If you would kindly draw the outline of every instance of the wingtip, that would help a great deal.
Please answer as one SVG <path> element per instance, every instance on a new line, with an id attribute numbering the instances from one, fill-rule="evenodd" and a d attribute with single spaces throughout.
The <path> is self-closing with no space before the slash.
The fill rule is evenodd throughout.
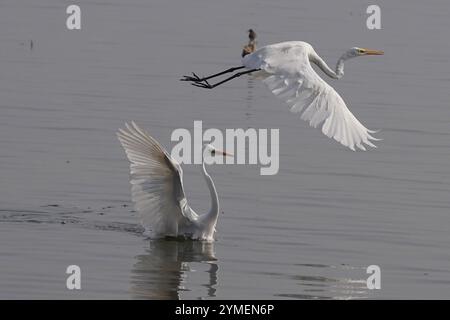
<path id="1" fill-rule="evenodd" d="M 367 129 L 367 133 L 368 132 L 373 134 L 378 133 L 382 130 L 381 129 L 373 130 Z"/>
<path id="2" fill-rule="evenodd" d="M 127 135 L 127 132 L 122 128 L 118 128 L 116 132 L 116 134 L 119 138 Z M 129 130 L 129 124 L 126 120 L 124 123 L 125 128 L 128 130 Z"/>

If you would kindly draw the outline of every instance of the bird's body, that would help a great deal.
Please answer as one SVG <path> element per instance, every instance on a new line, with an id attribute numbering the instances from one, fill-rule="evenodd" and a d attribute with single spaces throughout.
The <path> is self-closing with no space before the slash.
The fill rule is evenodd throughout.
<path id="1" fill-rule="evenodd" d="M 301 118 L 314 127 L 321 125 L 322 132 L 329 137 L 337 141 L 353 150 L 357 147 L 365 151 L 365 145 L 376 147 L 370 140 L 379 140 L 371 136 L 374 132 L 363 126 L 350 111 L 339 94 L 317 74 L 311 66 L 311 62 L 315 64 L 328 76 L 335 79 L 340 79 L 344 73 L 344 62 L 351 58 L 363 55 L 382 55 L 381 51 L 360 48 L 354 47 L 345 52 L 338 61 L 335 70 L 331 69 L 315 51 L 310 44 L 300 41 L 289 41 L 265 46 L 242 58 L 243 66 L 226 70 L 234 70 L 242 68 L 248 69 L 211 86 L 207 80 L 226 72 L 203 78 L 185 76 L 184 81 L 192 81 L 195 86 L 211 89 L 234 78 L 243 74 L 252 73 L 261 78 L 271 91 L 290 106 L 290 111 L 294 113 L 301 113 Z"/>
<path id="2" fill-rule="evenodd" d="M 344 55 L 339 61 L 335 72 L 329 68 L 317 54 L 310 44 L 300 41 L 289 41 L 266 46 L 243 58 L 243 65 L 248 69 L 260 69 L 256 75 L 263 76 L 263 81 L 274 94 L 286 102 L 290 107 L 290 111 L 294 113 L 302 112 L 301 118 L 306 121 L 314 128 L 323 123 L 321 132 L 355 151 L 355 147 L 365 150 L 364 144 L 375 147 L 369 140 L 376 140 L 371 135 L 372 131 L 363 126 L 349 110 L 340 95 L 317 74 L 312 67 L 310 61 L 317 64 L 326 74 L 333 78 L 338 79 L 343 76 L 343 67 Z"/>
<path id="3" fill-rule="evenodd" d="M 255 69 L 260 68 L 262 69 L 266 66 L 262 64 L 270 65 L 273 67 L 280 67 L 289 59 L 295 62 L 300 61 L 307 58 L 308 52 L 313 48 L 308 43 L 300 41 L 288 41 L 265 46 L 255 51 L 253 55 L 249 55 L 242 58 L 243 65 L 248 69 Z M 293 48 L 296 52 L 291 52 Z"/>
<path id="4" fill-rule="evenodd" d="M 242 51 L 241 56 L 244 57 L 252 53 L 256 50 L 256 43 L 255 41 L 251 41 L 246 45 L 244 46 Z"/>
<path id="5" fill-rule="evenodd" d="M 250 41 L 254 41 L 255 40 L 257 36 L 255 31 L 253 29 L 249 29 L 248 32 L 249 33 L 248 36 Z"/>
<path id="6" fill-rule="evenodd" d="M 254 30 L 253 29 L 249 29 L 248 32 L 249 33 L 248 35 L 249 39 L 248 44 L 246 44 L 243 48 L 241 55 L 243 57 L 244 57 L 249 54 L 253 53 L 256 49 L 257 42 L 256 41 L 256 34 Z"/>
<path id="7" fill-rule="evenodd" d="M 183 172 L 179 163 L 171 157 L 167 151 L 152 137 L 133 122 L 131 125 L 126 124 L 127 131 L 120 129 L 117 135 L 126 152 L 130 164 L 132 191 L 132 199 L 146 231 L 152 238 L 171 237 L 177 237 L 181 236 L 195 240 L 213 241 L 217 219 L 219 215 L 219 205 L 218 196 L 212 179 L 206 170 L 204 162 L 202 166 L 202 172 L 210 192 L 212 205 L 208 213 L 199 215 L 188 205 L 183 186 Z M 217 151 L 211 146 L 207 145 L 211 152 Z"/>

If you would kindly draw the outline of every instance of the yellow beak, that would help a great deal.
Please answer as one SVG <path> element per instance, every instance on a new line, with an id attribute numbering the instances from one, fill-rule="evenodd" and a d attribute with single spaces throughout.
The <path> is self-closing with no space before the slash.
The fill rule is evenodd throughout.
<path id="1" fill-rule="evenodd" d="M 383 51 L 379 50 L 367 49 L 363 49 L 365 50 L 364 53 L 366 55 L 383 55 L 384 53 Z"/>
<path id="2" fill-rule="evenodd" d="M 232 156 L 230 157 L 234 156 L 233 154 L 225 152 L 226 151 L 218 150 L 216 148 L 216 152 L 225 156 Z"/>

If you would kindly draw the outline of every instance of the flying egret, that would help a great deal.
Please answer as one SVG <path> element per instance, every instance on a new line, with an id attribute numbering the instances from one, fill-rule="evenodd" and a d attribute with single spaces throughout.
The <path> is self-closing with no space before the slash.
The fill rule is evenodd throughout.
<path id="1" fill-rule="evenodd" d="M 366 151 L 364 144 L 376 147 L 370 140 L 379 140 L 370 135 L 376 132 L 365 128 L 349 110 L 340 95 L 317 74 L 311 66 L 311 62 L 317 65 L 325 74 L 334 79 L 340 79 L 344 74 L 344 62 L 351 58 L 367 55 L 383 55 L 383 51 L 354 47 L 346 51 L 338 61 L 334 72 L 315 51 L 310 44 L 300 41 L 289 41 L 265 46 L 246 56 L 242 60 L 244 66 L 234 67 L 210 76 L 200 78 L 194 72 L 192 76 L 184 76 L 181 81 L 190 81 L 192 85 L 204 88 L 211 89 L 242 75 L 255 72 L 275 95 L 285 101 L 290 107 L 290 111 L 294 113 L 303 112 L 300 117 L 314 127 L 322 124 L 322 132 L 327 136 L 334 139 L 354 151 L 356 147 Z M 248 70 L 238 72 L 227 78 L 215 84 L 210 84 L 208 80 L 224 74 L 233 72 L 244 68 Z"/>
<path id="2" fill-rule="evenodd" d="M 253 29 L 249 29 L 248 32 L 249 41 L 247 45 L 244 46 L 242 51 L 241 56 L 244 57 L 249 54 L 253 53 L 256 49 L 256 34 Z"/>
<path id="3" fill-rule="evenodd" d="M 176 237 L 180 236 L 196 240 L 213 241 L 217 221 L 219 213 L 219 202 L 215 186 L 212 179 L 206 170 L 204 160 L 202 167 L 202 172 L 208 186 L 211 198 L 211 208 L 208 213 L 199 215 L 189 206 L 184 192 L 183 181 L 183 173 L 180 164 L 174 159 L 169 154 L 159 143 L 132 121 L 131 125 L 126 123 L 127 130 L 119 129 L 117 136 L 125 151 L 130 163 L 132 191 L 132 199 L 139 214 L 143 225 L 152 238 L 171 237 Z M 202 159 L 205 154 L 215 156 L 216 154 L 226 156 L 232 155 L 215 148 L 207 143 L 203 148 Z"/>

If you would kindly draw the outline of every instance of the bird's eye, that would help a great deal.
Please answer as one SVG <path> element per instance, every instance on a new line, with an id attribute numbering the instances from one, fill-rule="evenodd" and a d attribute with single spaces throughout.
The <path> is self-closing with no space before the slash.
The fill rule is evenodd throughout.
<path id="1" fill-rule="evenodd" d="M 214 148 L 211 152 L 212 155 L 215 155 L 216 150 L 215 152 Z"/>
<path id="2" fill-rule="evenodd" d="M 358 49 L 359 54 L 360 53 L 364 53 L 366 51 L 363 49 Z"/>

